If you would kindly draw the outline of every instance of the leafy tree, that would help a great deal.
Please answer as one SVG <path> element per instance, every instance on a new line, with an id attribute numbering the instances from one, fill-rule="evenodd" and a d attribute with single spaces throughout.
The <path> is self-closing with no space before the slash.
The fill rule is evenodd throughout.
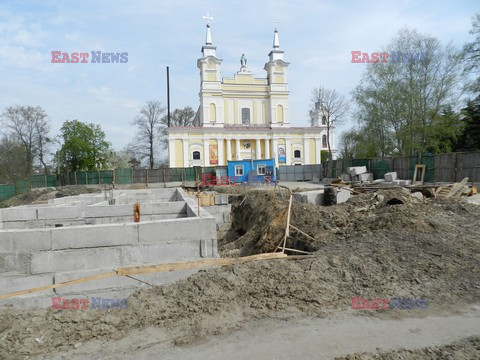
<path id="1" fill-rule="evenodd" d="M 463 132 L 455 145 L 455 150 L 460 151 L 480 151 L 480 95 L 473 100 L 468 101 L 466 106 L 461 112 L 465 126 L 464 127 Z"/>
<path id="2" fill-rule="evenodd" d="M 95 170 L 107 168 L 107 155 L 111 145 L 105 139 L 105 134 L 99 125 L 84 123 L 77 120 L 73 120 L 64 122 L 60 130 L 61 137 L 63 142 L 58 155 L 58 160 L 62 169 L 67 171 L 88 170 Z"/>
<path id="3" fill-rule="evenodd" d="M 318 111 L 322 117 L 325 116 L 325 123 L 327 131 L 328 160 L 332 160 L 332 153 L 330 139 L 332 130 L 336 125 L 341 125 L 349 108 L 348 101 L 334 89 L 327 89 L 322 86 L 313 89 L 311 98 L 312 104 L 312 108 L 310 111 L 311 120 L 313 125 L 314 118 L 318 118 Z"/>
<path id="4" fill-rule="evenodd" d="M 25 157 L 22 162 L 25 168 L 23 172 L 24 175 L 30 175 L 32 170 L 34 160 L 37 155 L 46 172 L 47 170 L 44 157 L 46 147 L 50 141 L 48 134 L 50 129 L 45 110 L 38 106 L 21 106 L 17 105 L 8 107 L 2 116 L 5 125 L 12 135 L 21 143 L 24 148 L 24 153 Z"/>
<path id="5" fill-rule="evenodd" d="M 140 160 L 147 159 L 149 168 L 153 169 L 155 165 L 155 155 L 160 145 L 160 137 L 164 124 L 162 121 L 162 117 L 166 109 L 157 101 L 148 101 L 141 109 L 139 115 L 134 119 L 133 123 L 137 128 L 137 133 L 134 142 L 129 146 L 135 154 L 137 154 Z"/>
<path id="6" fill-rule="evenodd" d="M 445 112 L 456 104 L 461 94 L 461 62 L 453 46 L 442 47 L 438 39 L 427 35 L 423 35 L 414 30 L 402 29 L 387 48 L 411 56 L 400 62 L 396 61 L 369 63 L 362 80 L 352 94 L 357 106 L 357 116 L 361 131 L 376 131 L 376 152 L 384 155 L 395 153 L 402 155 L 413 155 L 430 151 L 439 143 L 435 136 L 444 136 L 439 129 L 445 120 Z M 456 120 L 450 116 L 449 120 Z"/>
<path id="7" fill-rule="evenodd" d="M 480 13 L 476 13 L 472 20 L 472 29 L 470 30 L 470 34 L 474 35 L 475 39 L 471 42 L 464 45 L 462 54 L 462 58 L 465 62 L 465 72 L 470 73 L 476 76 L 475 80 L 469 84 L 470 90 L 476 93 L 480 93 Z"/>

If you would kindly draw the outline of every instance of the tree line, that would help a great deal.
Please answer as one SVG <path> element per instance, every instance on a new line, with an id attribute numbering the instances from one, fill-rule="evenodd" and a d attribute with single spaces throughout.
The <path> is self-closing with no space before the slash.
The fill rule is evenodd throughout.
<path id="1" fill-rule="evenodd" d="M 106 139 L 106 135 L 99 124 L 83 122 L 79 120 L 67 120 L 63 123 L 57 136 L 50 136 L 51 127 L 49 118 L 45 110 L 39 106 L 18 105 L 8 107 L 1 115 L 0 123 L 2 127 L 0 142 L 0 183 L 12 183 L 19 179 L 27 178 L 33 174 L 44 174 L 79 171 L 87 171 L 146 166 L 152 168 L 162 165 L 162 160 L 160 154 L 167 146 L 166 129 L 168 121 L 165 109 L 159 101 L 149 101 L 141 108 L 139 113 L 132 122 L 137 131 L 133 141 L 122 150 L 115 151 Z M 195 113 L 190 106 L 172 111 L 171 117 L 171 126 L 189 126 L 193 124 Z"/>
<path id="2" fill-rule="evenodd" d="M 436 154 L 455 151 L 480 151 L 480 13 L 474 16 L 470 33 L 474 36 L 474 40 L 464 45 L 462 49 L 457 49 L 451 44 L 443 46 L 437 38 L 408 29 L 401 29 L 386 47 L 404 53 L 421 53 L 429 55 L 422 61 L 416 61 L 377 63 L 368 64 L 360 82 L 352 93 L 352 103 L 356 106 L 353 115 L 355 126 L 341 135 L 339 152 L 341 158 L 358 158 L 379 156 Z"/>

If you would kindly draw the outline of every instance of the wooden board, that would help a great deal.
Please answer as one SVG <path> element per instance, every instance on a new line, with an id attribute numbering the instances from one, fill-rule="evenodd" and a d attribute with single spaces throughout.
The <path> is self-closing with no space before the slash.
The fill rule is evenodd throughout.
<path id="1" fill-rule="evenodd" d="M 237 258 L 213 258 L 205 259 L 183 262 L 154 265 L 119 268 L 115 271 L 72 280 L 66 282 L 38 287 L 31 289 L 14 292 L 2 295 L 0 295 L 0 300 L 36 292 L 39 292 L 65 286 L 72 285 L 93 280 L 97 280 L 114 276 L 118 276 L 150 273 L 167 272 L 189 269 L 202 268 L 214 266 L 223 266 L 255 261 L 284 258 L 287 258 L 287 255 L 283 253 L 264 253 L 266 254 L 261 254 Z"/>

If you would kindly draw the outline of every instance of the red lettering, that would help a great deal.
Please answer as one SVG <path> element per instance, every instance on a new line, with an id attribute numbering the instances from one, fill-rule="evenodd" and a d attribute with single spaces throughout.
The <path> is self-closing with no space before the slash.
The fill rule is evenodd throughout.
<path id="1" fill-rule="evenodd" d="M 352 300 L 352 304 L 351 308 L 354 309 L 364 309 L 364 304 L 362 303 L 362 299 L 357 297 L 352 297 L 351 300 Z"/>
<path id="2" fill-rule="evenodd" d="M 71 63 L 77 63 L 79 62 L 79 58 L 78 54 L 79 56 L 78 52 L 74 52 L 73 54 L 72 52 L 71 59 Z"/>
<path id="3" fill-rule="evenodd" d="M 81 60 L 82 58 L 81 63 L 85 63 L 89 62 L 85 59 L 89 57 L 89 53 L 80 53 L 80 55 L 79 53 Z"/>
<path id="4" fill-rule="evenodd" d="M 80 299 L 80 301 L 79 301 L 81 306 L 80 309 L 88 309 L 89 299 Z"/>
<path id="5" fill-rule="evenodd" d="M 79 300 L 77 299 L 72 299 L 70 305 L 71 305 L 71 309 L 79 309 Z"/>
<path id="6" fill-rule="evenodd" d="M 385 53 L 380 53 L 381 62 L 384 63 L 388 62 L 387 61 L 388 56 L 389 58 L 389 54 L 384 52 Z"/>
<path id="7" fill-rule="evenodd" d="M 359 57 L 361 55 L 361 51 L 351 51 L 352 58 L 351 63 L 361 63 L 361 59 L 360 61 Z"/>
<path id="8" fill-rule="evenodd" d="M 379 301 L 381 305 L 381 309 L 388 309 L 388 307 L 389 299 L 379 299 Z"/>
<path id="9" fill-rule="evenodd" d="M 51 51 L 52 58 L 51 63 L 61 63 L 61 59 L 60 61 L 59 57 L 61 55 L 61 51 Z"/>
<path id="10" fill-rule="evenodd" d="M 58 304 L 61 303 L 61 298 L 59 297 L 53 297 L 51 298 L 52 304 L 51 308 L 54 309 L 62 309 L 61 305 Z"/>
<path id="11" fill-rule="evenodd" d="M 372 52 L 371 58 L 371 62 L 374 63 L 378 63 L 379 61 L 379 56 L 378 52 L 374 52 L 373 54 Z"/>
<path id="12" fill-rule="evenodd" d="M 228 176 L 222 176 L 221 179 L 221 184 L 223 185 L 227 185 L 229 184 L 228 180 Z"/>
<path id="13" fill-rule="evenodd" d="M 371 302 L 371 308 L 374 309 L 379 309 L 379 299 L 372 299 Z"/>
<path id="14" fill-rule="evenodd" d="M 62 309 L 70 309 L 69 300 L 67 299 L 63 299 L 62 304 Z"/>
<path id="15" fill-rule="evenodd" d="M 68 53 L 64 53 L 62 54 L 62 58 L 61 62 L 64 63 L 70 63 L 70 59 L 69 58 Z"/>
<path id="16" fill-rule="evenodd" d="M 369 63 L 372 61 L 370 61 L 368 53 L 362 53 L 362 61 L 360 62 L 364 63 L 367 62 L 365 63 Z"/>

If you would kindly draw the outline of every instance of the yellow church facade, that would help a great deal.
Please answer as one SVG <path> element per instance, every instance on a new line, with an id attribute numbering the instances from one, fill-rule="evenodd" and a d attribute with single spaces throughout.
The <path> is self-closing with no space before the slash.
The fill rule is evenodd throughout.
<path id="1" fill-rule="evenodd" d="M 288 63 L 284 61 L 284 53 L 279 47 L 278 30 L 274 32 L 273 48 L 269 54 L 269 61 L 265 64 L 266 78 L 257 78 L 248 70 L 246 58 L 242 54 L 240 70 L 232 77 L 222 78 L 220 73 L 222 60 L 216 56 L 216 47 L 212 45 L 210 24 L 207 24 L 206 42 L 202 49 L 202 56 L 197 62 L 201 79 L 200 94 L 200 105 L 195 118 L 194 127 L 171 127 L 167 128 L 169 156 L 169 168 L 200 166 L 226 166 L 228 160 L 263 159 L 275 159 L 276 166 L 301 164 L 305 165 L 321 163 L 321 150 L 327 150 L 327 129 L 318 112 L 314 116 L 312 127 L 291 127 L 289 116 Z M 330 144 L 333 149 L 333 129 L 330 128 Z"/>

